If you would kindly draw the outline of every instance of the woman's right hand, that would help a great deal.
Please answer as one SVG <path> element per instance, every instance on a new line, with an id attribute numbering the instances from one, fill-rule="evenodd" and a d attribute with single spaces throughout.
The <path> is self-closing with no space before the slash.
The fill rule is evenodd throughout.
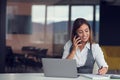
<path id="1" fill-rule="evenodd" d="M 67 55 L 67 59 L 73 59 L 74 56 L 78 47 L 80 46 L 78 45 L 82 45 L 77 43 L 81 42 L 80 38 L 76 36 L 73 38 L 73 43 L 72 50 L 68 56 Z"/>

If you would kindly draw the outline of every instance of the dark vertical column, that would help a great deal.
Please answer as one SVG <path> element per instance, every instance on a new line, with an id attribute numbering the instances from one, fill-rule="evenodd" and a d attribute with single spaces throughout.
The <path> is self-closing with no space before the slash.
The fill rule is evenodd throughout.
<path id="1" fill-rule="evenodd" d="M 99 41 L 100 45 L 115 46 L 120 46 L 120 36 L 119 38 L 120 34 L 120 5 L 113 5 L 107 2 L 101 2 L 100 5 L 100 32 L 99 36 L 100 34 Z"/>
<path id="2" fill-rule="evenodd" d="M 5 29 L 6 25 L 5 27 L 6 22 L 5 24 L 6 20 L 6 0 L 0 0 L 0 73 L 4 73 L 5 71 Z"/>
<path id="3" fill-rule="evenodd" d="M 97 6 L 93 5 L 93 27 L 92 25 L 94 39 L 95 39 L 96 35 L 95 36 L 96 32 L 95 34 L 96 30 L 96 26 L 95 28 L 96 24 L 96 21 L 95 23 L 96 19 L 96 14 L 95 16 L 96 12 L 96 7 Z"/>
<path id="4" fill-rule="evenodd" d="M 71 3 L 69 6 L 69 13 L 68 26 L 68 36 L 70 37 L 66 38 L 69 40 L 71 37 L 70 33 L 71 35 L 71 27 L 72 29 L 71 24 Z"/>
<path id="5" fill-rule="evenodd" d="M 48 7 L 46 4 L 45 9 L 45 18 L 44 31 L 43 35 L 44 33 L 44 39 L 46 44 L 47 39 L 46 36 L 47 36 L 46 32 L 47 34 L 47 15 L 48 11 L 47 13 L 48 9 L 47 11 Z"/>

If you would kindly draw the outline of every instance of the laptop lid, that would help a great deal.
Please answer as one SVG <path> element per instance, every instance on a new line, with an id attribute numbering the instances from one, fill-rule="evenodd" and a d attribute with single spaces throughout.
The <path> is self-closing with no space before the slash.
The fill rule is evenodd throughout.
<path id="1" fill-rule="evenodd" d="M 63 59 L 49 58 L 42 58 L 42 60 L 44 75 L 47 77 L 63 77 L 74 78 L 78 77 L 77 70 L 77 68 L 76 61 L 71 59 L 72 60 L 68 59 Z"/>

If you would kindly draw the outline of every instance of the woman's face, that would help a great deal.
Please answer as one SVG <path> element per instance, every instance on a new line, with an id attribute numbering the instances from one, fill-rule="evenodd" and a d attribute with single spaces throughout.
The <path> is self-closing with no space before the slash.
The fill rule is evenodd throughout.
<path id="1" fill-rule="evenodd" d="M 84 24 L 78 28 L 77 33 L 79 36 L 82 42 L 87 42 L 90 36 L 90 32 L 89 27 L 85 24 Z"/>

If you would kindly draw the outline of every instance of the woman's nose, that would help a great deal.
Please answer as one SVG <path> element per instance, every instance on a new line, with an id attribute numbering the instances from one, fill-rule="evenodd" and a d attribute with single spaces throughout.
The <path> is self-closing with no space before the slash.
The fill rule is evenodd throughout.
<path id="1" fill-rule="evenodd" d="M 87 35 L 85 34 L 87 33 L 83 32 L 83 36 Z"/>

